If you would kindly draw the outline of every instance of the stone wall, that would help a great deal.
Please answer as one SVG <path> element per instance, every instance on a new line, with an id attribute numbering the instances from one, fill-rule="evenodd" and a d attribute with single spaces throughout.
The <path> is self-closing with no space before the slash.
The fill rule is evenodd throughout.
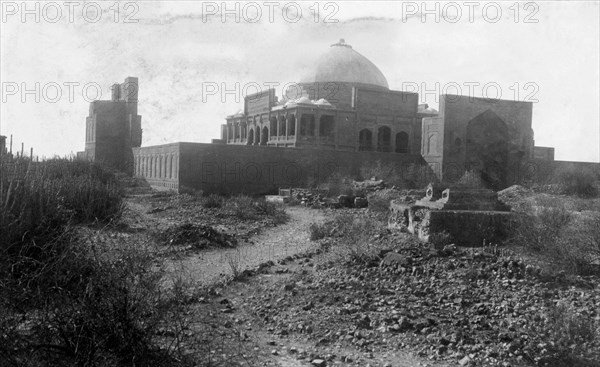
<path id="1" fill-rule="evenodd" d="M 264 194 L 275 192 L 281 187 L 292 187 L 325 182 L 335 173 L 356 175 L 360 172 L 360 168 L 372 166 L 380 162 L 385 165 L 393 165 L 408 178 L 413 177 L 424 163 L 420 155 L 397 154 L 370 152 L 348 152 L 329 150 L 284 148 L 194 143 L 176 143 L 165 145 L 134 149 L 135 174 L 146 178 L 153 187 L 181 190 L 193 189 L 205 192 L 228 193 Z"/>
<path id="2" fill-rule="evenodd" d="M 133 148 L 133 172 L 135 176 L 144 177 L 149 184 L 155 188 L 160 189 L 167 189 L 179 191 L 179 172 L 180 150 L 180 142 L 170 144 L 138 148 Z"/>

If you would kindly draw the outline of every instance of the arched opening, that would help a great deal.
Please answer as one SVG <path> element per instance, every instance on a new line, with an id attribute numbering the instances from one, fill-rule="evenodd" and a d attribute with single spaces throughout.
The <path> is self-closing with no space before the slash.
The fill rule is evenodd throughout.
<path id="1" fill-rule="evenodd" d="M 279 116 L 278 129 L 278 135 L 283 137 L 287 135 L 286 128 L 286 121 L 285 116 Z"/>
<path id="2" fill-rule="evenodd" d="M 232 140 L 234 138 L 233 131 L 233 127 L 231 123 L 227 125 L 227 138 L 228 140 Z"/>
<path id="3" fill-rule="evenodd" d="M 296 132 L 295 133 L 296 123 L 296 118 L 294 114 L 292 114 L 288 116 L 287 123 L 287 135 L 290 136 L 295 136 Z"/>
<path id="4" fill-rule="evenodd" d="M 254 129 L 252 128 L 250 128 L 248 132 L 247 146 L 248 145 L 253 145 L 254 143 Z"/>
<path id="5" fill-rule="evenodd" d="M 271 117 L 269 121 L 270 121 L 270 125 L 269 129 L 270 129 L 272 137 L 273 136 L 277 136 L 277 120 L 275 116 Z"/>
<path id="6" fill-rule="evenodd" d="M 241 139 L 244 140 L 247 138 L 247 125 L 244 121 L 241 125 Z"/>
<path id="7" fill-rule="evenodd" d="M 372 132 L 368 129 L 362 129 L 359 133 L 359 151 L 371 151 L 373 150 L 372 139 Z"/>
<path id="8" fill-rule="evenodd" d="M 391 150 L 391 129 L 386 126 L 382 126 L 378 128 L 378 139 L 377 150 L 381 152 L 390 152 Z"/>
<path id="9" fill-rule="evenodd" d="M 490 187 L 496 190 L 505 189 L 507 182 L 508 160 L 508 128 L 502 119 L 489 109 L 470 121 L 467 126 L 466 157 L 466 166 L 467 170 L 472 170 L 479 171 L 484 182 Z"/>
<path id="10" fill-rule="evenodd" d="M 168 155 L 170 156 L 167 156 L 167 171 L 166 178 L 171 179 L 172 177 L 172 155 Z"/>
<path id="11" fill-rule="evenodd" d="M 303 136 L 314 136 L 315 134 L 315 116 L 312 114 L 302 114 L 300 122 L 300 135 Z"/>
<path id="12" fill-rule="evenodd" d="M 266 145 L 269 137 L 269 131 L 268 127 L 264 126 L 262 130 L 262 133 L 260 141 L 260 145 Z"/>
<path id="13" fill-rule="evenodd" d="M 436 155 L 437 153 L 437 133 L 433 133 L 431 134 L 430 134 L 427 140 L 427 147 L 426 151 L 428 155 Z"/>
<path id="14" fill-rule="evenodd" d="M 335 135 L 335 120 L 334 116 L 330 115 L 323 115 L 320 117 L 319 124 L 319 135 L 326 138 L 331 139 L 333 140 Z"/>
<path id="15" fill-rule="evenodd" d="M 174 173 L 173 177 L 176 179 L 178 178 L 178 174 L 179 166 L 178 164 L 179 162 L 177 154 L 174 158 L 173 169 L 174 169 Z"/>
<path id="16" fill-rule="evenodd" d="M 397 153 L 407 153 L 409 152 L 408 145 L 409 141 L 409 137 L 407 133 L 405 132 L 401 132 L 396 134 L 395 143 L 396 146 L 395 151 Z"/>

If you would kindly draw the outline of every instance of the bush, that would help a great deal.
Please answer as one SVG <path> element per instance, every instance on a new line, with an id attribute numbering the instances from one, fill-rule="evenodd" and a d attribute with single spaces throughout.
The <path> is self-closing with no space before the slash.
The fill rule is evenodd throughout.
<path id="1" fill-rule="evenodd" d="M 577 360 L 585 349 L 585 345 L 588 345 L 600 336 L 600 327 L 593 317 L 583 315 L 575 310 L 574 307 L 565 301 L 561 301 L 554 305 L 549 307 L 545 314 L 546 324 L 549 327 L 543 332 L 546 334 L 544 339 L 550 342 L 550 347 L 555 355 L 554 358 L 561 361 Z M 560 364 L 563 365 L 573 365 L 571 364 Z"/>
<path id="2" fill-rule="evenodd" d="M 215 194 L 211 194 L 201 199 L 201 205 L 206 208 L 220 208 L 223 206 L 224 198 L 219 195 Z"/>
<path id="3" fill-rule="evenodd" d="M 369 218 L 360 217 L 349 214 L 338 214 L 332 219 L 322 224 L 312 224 L 309 228 L 311 240 L 315 240 L 330 237 L 337 238 L 339 242 L 338 246 L 334 247 L 332 251 L 334 255 L 346 261 L 350 261 L 367 263 L 376 258 L 380 252 L 370 244 L 373 236 L 378 233 L 383 229 L 382 225 L 379 221 Z"/>
<path id="4" fill-rule="evenodd" d="M 333 235 L 331 232 L 331 226 L 327 223 L 320 224 L 316 223 L 311 223 L 309 227 L 309 231 L 310 235 L 309 237 L 311 241 L 316 241 L 327 237 L 331 237 Z"/>
<path id="5" fill-rule="evenodd" d="M 599 177 L 599 173 L 590 169 L 563 168 L 554 173 L 554 183 L 559 185 L 562 193 L 570 195 L 576 195 L 584 197 L 598 196 L 598 190 L 596 186 L 596 182 Z"/>
<path id="6" fill-rule="evenodd" d="M 0 249 L 7 251 L 15 250 L 12 245 L 26 241 L 34 241 L 38 243 L 52 241 L 53 237 L 61 233 L 61 228 L 68 224 L 115 220 L 121 215 L 123 207 L 121 191 L 113 176 L 102 171 L 100 166 L 90 163 L 70 162 L 61 160 L 39 163 L 23 162 L 12 164 L 3 164 L 0 168 L 0 227 L 2 231 L 0 238 Z"/>
<path id="7" fill-rule="evenodd" d="M 513 229 L 512 241 L 523 248 L 527 252 L 537 254 L 546 260 L 554 271 L 562 270 L 581 275 L 598 272 L 598 266 L 594 263 L 600 261 L 600 213 L 586 214 L 575 214 L 566 209 L 564 205 L 544 200 L 546 204 L 533 207 L 528 215 L 523 216 Z"/>
<path id="8" fill-rule="evenodd" d="M 379 190 L 368 195 L 369 210 L 371 211 L 385 213 L 389 212 L 390 202 L 391 200 L 400 198 L 401 194 L 399 191 L 391 189 L 382 189 L 384 190 Z"/>
<path id="9" fill-rule="evenodd" d="M 117 243 L 106 243 L 97 239 L 109 236 L 84 236 L 85 231 L 73 225 L 118 219 L 122 209 L 121 193 L 114 176 L 95 164 L 60 160 L 38 163 L 23 161 L 0 165 L 0 292 L 0 366 L 35 366 L 116 365 L 121 363 L 141 365 L 155 365 L 167 355 L 155 348 L 154 339 L 159 327 L 171 327 L 169 322 L 177 308 L 172 305 L 178 301 L 161 288 L 163 272 L 154 265 L 154 258 L 142 243 L 126 249 Z"/>

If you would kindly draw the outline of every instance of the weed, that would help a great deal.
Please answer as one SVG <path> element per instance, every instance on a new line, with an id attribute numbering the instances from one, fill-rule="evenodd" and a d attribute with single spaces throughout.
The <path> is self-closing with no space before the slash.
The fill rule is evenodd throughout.
<path id="1" fill-rule="evenodd" d="M 214 194 L 209 194 L 211 195 L 206 196 L 201 199 L 201 205 L 206 208 L 221 208 L 223 205 L 224 199 L 220 195 Z"/>

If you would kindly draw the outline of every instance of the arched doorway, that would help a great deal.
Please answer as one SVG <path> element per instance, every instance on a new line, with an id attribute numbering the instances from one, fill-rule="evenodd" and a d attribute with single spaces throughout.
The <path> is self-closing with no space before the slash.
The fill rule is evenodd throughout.
<path id="1" fill-rule="evenodd" d="M 396 149 L 395 147 L 395 152 L 398 153 L 409 153 L 408 148 L 409 138 L 407 133 L 405 132 L 401 132 L 396 134 L 395 143 Z"/>
<path id="2" fill-rule="evenodd" d="M 247 146 L 248 145 L 253 145 L 254 143 L 254 129 L 252 128 L 250 128 L 248 132 Z"/>
<path id="3" fill-rule="evenodd" d="M 368 129 L 362 129 L 359 133 L 359 151 L 369 151 L 373 150 L 372 141 L 372 132 Z"/>
<path id="4" fill-rule="evenodd" d="M 382 126 L 378 128 L 378 141 L 377 150 L 381 152 L 390 152 L 391 150 L 391 129 L 387 126 Z"/>
<path id="5" fill-rule="evenodd" d="M 482 180 L 492 189 L 498 190 L 506 187 L 507 182 L 508 160 L 508 130 L 506 125 L 502 119 L 489 109 L 470 121 L 467 126 L 467 136 L 465 165 L 466 170 L 470 170 L 480 172 Z"/>
<path id="6" fill-rule="evenodd" d="M 269 130 L 267 126 L 263 127 L 260 141 L 260 145 L 266 145 L 269 138 Z"/>

